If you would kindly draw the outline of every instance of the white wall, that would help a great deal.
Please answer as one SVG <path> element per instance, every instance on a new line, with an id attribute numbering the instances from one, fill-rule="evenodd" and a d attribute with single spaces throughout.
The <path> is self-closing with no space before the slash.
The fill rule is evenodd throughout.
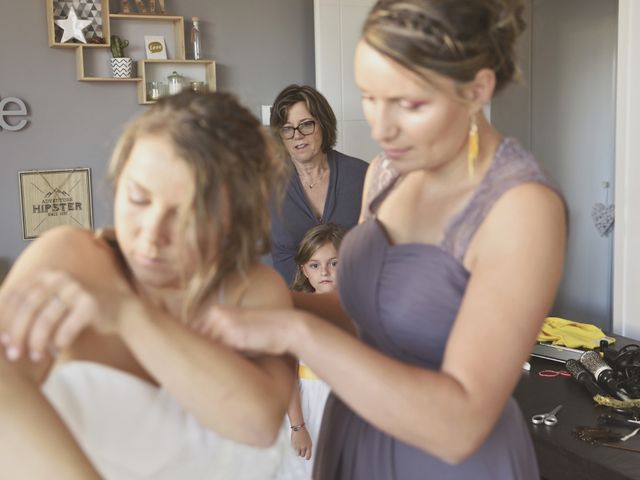
<path id="1" fill-rule="evenodd" d="M 361 95 L 355 84 L 353 62 L 355 50 L 366 15 L 376 0 L 314 0 L 315 28 L 316 88 L 325 95 L 335 112 L 338 124 L 338 138 L 336 149 L 369 162 L 380 150 L 370 136 L 370 129 L 363 115 L 361 105 Z"/>
<path id="2" fill-rule="evenodd" d="M 517 46 L 517 59 L 521 74 L 520 82 L 515 82 L 509 85 L 492 99 L 491 106 L 491 123 L 504 135 L 513 137 L 518 139 L 525 149 L 531 150 L 531 60 L 531 23 L 532 19 L 530 2 L 527 2 L 524 19 L 528 27 L 520 36 Z"/>

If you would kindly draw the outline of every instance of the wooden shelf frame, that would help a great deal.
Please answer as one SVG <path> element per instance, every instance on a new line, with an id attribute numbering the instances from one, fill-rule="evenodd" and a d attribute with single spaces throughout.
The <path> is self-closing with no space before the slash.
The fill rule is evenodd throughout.
<path id="1" fill-rule="evenodd" d="M 161 15 L 141 14 L 110 14 L 108 19 L 121 20 L 152 21 L 165 21 L 174 23 L 175 51 L 176 59 L 186 59 L 185 48 L 184 18 L 180 16 Z"/>
<path id="2" fill-rule="evenodd" d="M 147 105 L 155 103 L 155 100 L 147 100 L 147 83 L 160 79 L 149 74 L 150 66 L 176 66 L 176 71 L 180 69 L 180 66 L 195 67 L 199 70 L 201 69 L 203 74 L 201 80 L 206 82 L 209 91 L 216 91 L 216 65 L 214 60 L 196 60 L 174 59 L 166 60 L 138 60 L 138 74 L 142 76 L 141 80 L 138 84 L 138 103 Z M 166 82 L 166 77 L 161 77 L 162 81 Z M 184 88 L 190 88 L 186 84 Z"/>
<path id="3" fill-rule="evenodd" d="M 137 82 L 142 79 L 140 76 L 123 78 L 117 77 L 112 77 L 90 76 L 86 75 L 84 64 L 84 46 L 79 46 L 76 50 L 76 77 L 78 81 L 101 82 Z M 107 48 L 110 46 L 101 46 Z"/>
<path id="4" fill-rule="evenodd" d="M 184 36 L 184 18 L 180 16 L 141 14 L 108 14 L 109 24 L 112 20 L 119 21 L 123 20 L 128 21 L 168 22 L 173 23 L 174 45 L 174 54 L 177 60 L 185 60 L 186 57 Z M 77 48 L 76 53 L 76 76 L 79 81 L 97 81 L 106 82 L 113 81 L 117 82 L 138 81 L 142 79 L 142 74 L 138 71 L 138 76 L 124 79 L 110 77 L 87 75 L 85 67 L 84 57 L 85 53 L 84 49 L 90 45 L 80 45 L 74 44 Z M 105 45 L 93 45 L 93 47 L 110 48 L 110 42 Z"/>
<path id="5" fill-rule="evenodd" d="M 53 48 L 76 48 L 76 80 L 87 82 L 120 83 L 137 83 L 138 97 L 139 103 L 148 105 L 156 102 L 147 100 L 147 82 L 158 80 L 166 82 L 166 77 L 158 77 L 158 71 L 165 71 L 161 65 L 174 66 L 176 71 L 181 70 L 192 74 L 189 78 L 195 81 L 205 81 L 210 91 L 216 91 L 216 65 L 214 60 L 186 60 L 184 21 L 183 16 L 176 16 L 161 14 L 115 13 L 109 14 L 109 0 L 101 0 L 102 24 L 102 33 L 105 40 L 105 44 L 61 43 L 55 41 L 54 6 L 54 0 L 45 0 L 47 12 L 48 34 L 49 46 Z M 173 58 L 165 60 L 137 60 L 137 77 L 123 78 L 89 75 L 86 70 L 85 53 L 97 49 L 110 49 L 111 21 L 171 22 L 173 26 L 174 44 Z"/>

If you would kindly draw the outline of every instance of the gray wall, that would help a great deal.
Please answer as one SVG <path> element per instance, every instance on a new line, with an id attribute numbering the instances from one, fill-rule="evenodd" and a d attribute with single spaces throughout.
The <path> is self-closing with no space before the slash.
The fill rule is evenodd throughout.
<path id="1" fill-rule="evenodd" d="M 0 19 L 0 97 L 19 97 L 27 103 L 30 115 L 30 126 L 19 132 L 0 131 L 0 278 L 8 263 L 14 260 L 29 242 L 22 240 L 17 172 L 21 170 L 79 167 L 91 167 L 93 178 L 94 220 L 96 227 L 110 223 L 109 189 L 104 179 L 106 163 L 123 123 L 146 108 L 138 104 L 135 83 L 110 84 L 77 82 L 74 49 L 54 49 L 48 47 L 45 2 L 41 0 L 3 1 Z M 270 104 L 281 88 L 292 82 L 314 84 L 313 0 L 166 0 L 169 14 L 184 16 L 187 36 L 190 16 L 200 16 L 203 39 L 203 56 L 217 61 L 218 89 L 235 92 L 255 114 L 259 115 L 261 104 Z M 112 12 L 119 11 L 119 2 L 111 0 Z"/>
<path id="2" fill-rule="evenodd" d="M 522 57 L 525 74 L 525 87 L 512 89 L 492 105 L 492 118 L 501 131 L 522 138 L 563 191 L 569 207 L 569 236 L 565 272 L 553 313 L 558 316 L 611 329 L 612 261 L 612 236 L 600 237 L 594 226 L 590 211 L 595 203 L 613 204 L 613 180 L 615 160 L 615 104 L 618 0 L 532 0 L 530 4 L 529 27 L 522 44 Z M 603 182 L 611 183 L 608 191 L 602 187 Z"/>
<path id="3" fill-rule="evenodd" d="M 517 47 L 517 55 L 518 63 L 521 73 L 519 82 L 514 82 L 493 98 L 491 106 L 491 122 L 503 135 L 510 136 L 518 139 L 525 148 L 531 150 L 531 41 L 532 23 L 531 4 L 527 2 L 524 18 L 527 24 L 527 28 L 520 36 Z"/>

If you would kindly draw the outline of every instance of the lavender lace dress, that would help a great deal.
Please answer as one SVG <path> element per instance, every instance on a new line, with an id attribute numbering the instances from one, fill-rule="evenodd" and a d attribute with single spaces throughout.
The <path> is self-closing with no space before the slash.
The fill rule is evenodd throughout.
<path id="1" fill-rule="evenodd" d="M 510 188 L 526 182 L 539 182 L 555 190 L 531 155 L 512 139 L 505 139 L 500 145 L 490 168 L 467 205 L 448 223 L 441 245 L 417 244 L 391 245 L 382 224 L 372 215 L 348 234 L 342 245 L 338 276 L 339 294 L 344 307 L 358 325 L 362 342 L 400 361 L 436 370 L 440 368 L 448 337 L 463 297 L 470 274 L 463 266 L 462 259 L 473 235 L 497 199 Z M 477 452 L 461 464 L 453 466 L 402 442 L 379 430 L 353 412 L 333 393 L 326 404 L 314 474 L 315 480 L 425 480 L 471 479 L 478 480 L 539 479 L 537 463 L 531 440 L 520 409 L 511 397 L 507 403 L 492 432 Z M 386 160 L 375 159 L 373 182 L 380 184 L 379 193 L 369 205 L 372 212 L 392 187 L 397 177 Z"/>

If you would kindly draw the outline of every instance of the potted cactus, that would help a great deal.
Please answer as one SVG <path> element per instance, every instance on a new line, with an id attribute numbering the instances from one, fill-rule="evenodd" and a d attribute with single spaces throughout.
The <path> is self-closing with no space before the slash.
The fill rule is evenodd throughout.
<path id="1" fill-rule="evenodd" d="M 124 49 L 129 45 L 129 41 L 121 38 L 117 35 L 111 35 L 111 50 L 113 58 L 111 59 L 112 75 L 117 78 L 129 78 L 132 76 L 133 64 L 132 59 L 124 56 Z"/>

